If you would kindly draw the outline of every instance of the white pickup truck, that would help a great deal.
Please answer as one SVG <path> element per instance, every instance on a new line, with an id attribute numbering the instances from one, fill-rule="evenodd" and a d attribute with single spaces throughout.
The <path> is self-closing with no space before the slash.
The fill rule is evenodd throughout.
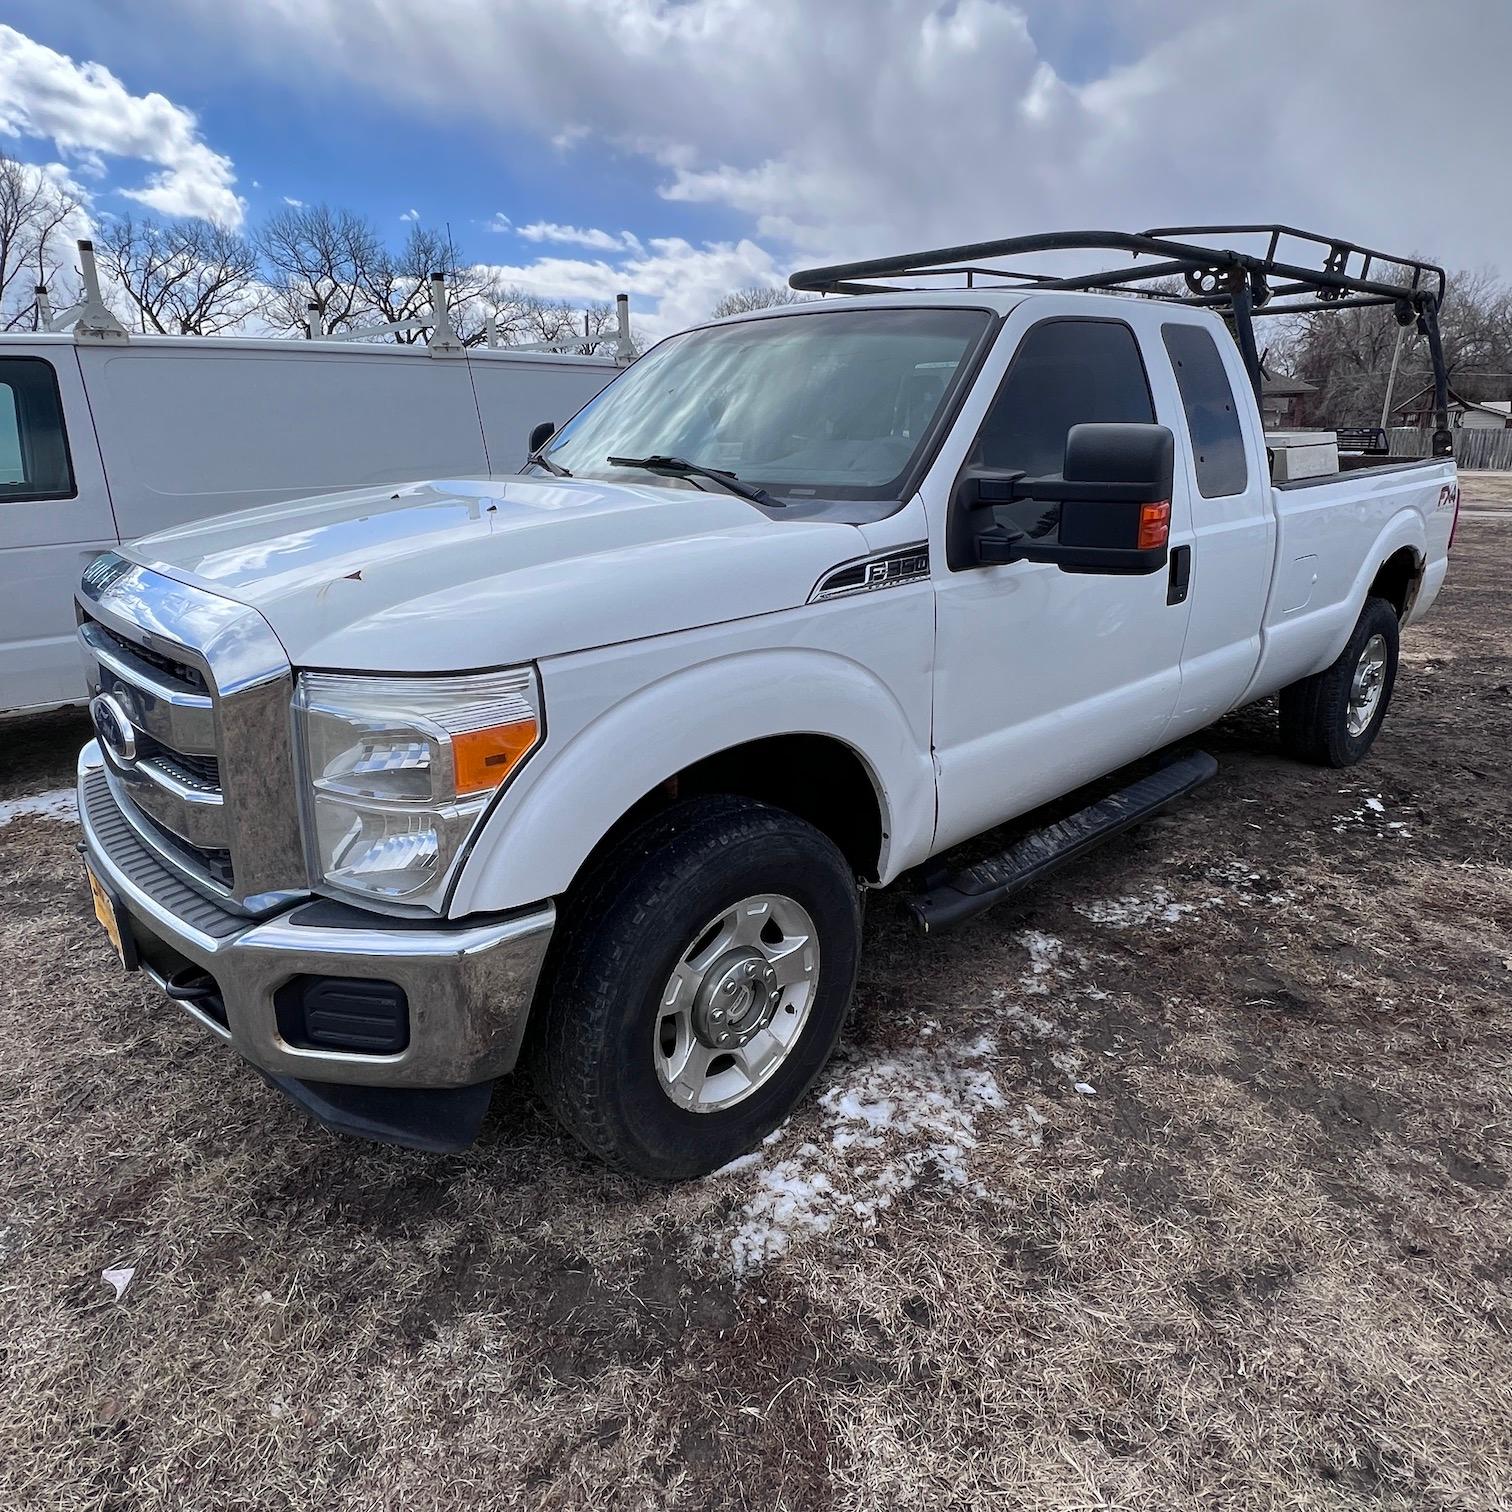
<path id="1" fill-rule="evenodd" d="M 119 953 L 329 1126 L 431 1149 L 473 1140 L 497 1078 L 528 1060 L 544 1100 L 588 1149 L 626 1169 L 662 1179 L 705 1173 L 752 1147 L 792 1110 L 831 1054 L 853 994 L 865 889 L 900 883 L 926 930 L 963 919 L 1212 775 L 1212 758 L 1189 750 L 999 854 L 952 871 L 942 855 L 969 838 L 1186 739 L 1232 709 L 1279 692 L 1284 741 L 1300 758 L 1347 766 L 1368 752 L 1390 704 L 1401 629 L 1427 611 L 1443 582 L 1459 497 L 1453 460 L 1351 459 L 1345 471 L 1274 486 L 1257 405 L 1250 320 L 1269 304 L 1388 303 L 1436 340 L 1434 271 L 1414 262 L 1383 282 L 1334 255 L 1322 271 L 1161 235 L 1084 242 L 1164 258 L 1106 283 L 1185 272 L 1190 298 L 1128 298 L 1076 276 L 977 287 L 858 294 L 706 325 L 663 341 L 538 447 L 522 475 L 501 481 L 442 480 L 279 505 L 158 534 L 95 561 L 77 597 L 97 738 L 81 754 L 78 791 L 96 912 Z M 832 290 L 1042 246 L 1035 238 L 794 276 L 795 286 Z"/>

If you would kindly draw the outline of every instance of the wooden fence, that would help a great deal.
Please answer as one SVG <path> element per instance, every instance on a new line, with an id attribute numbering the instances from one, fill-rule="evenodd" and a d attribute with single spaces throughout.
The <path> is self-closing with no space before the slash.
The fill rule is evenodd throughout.
<path id="1" fill-rule="evenodd" d="M 1463 470 L 1512 470 L 1512 429 L 1466 427 L 1453 430 L 1456 463 Z M 1397 427 L 1389 430 L 1390 455 L 1423 458 L 1430 455 L 1432 432 L 1426 429 Z"/>

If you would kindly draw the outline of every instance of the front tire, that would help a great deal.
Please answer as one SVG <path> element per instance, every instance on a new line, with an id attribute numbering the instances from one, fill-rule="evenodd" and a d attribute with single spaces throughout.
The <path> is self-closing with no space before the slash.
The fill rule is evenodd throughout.
<path id="1" fill-rule="evenodd" d="M 1374 743 L 1389 707 L 1398 668 L 1400 629 L 1396 610 L 1385 599 L 1370 597 L 1347 644 L 1332 666 L 1283 690 L 1280 699 L 1280 727 L 1283 746 L 1298 759 L 1339 769 L 1359 762 Z"/>
<path id="2" fill-rule="evenodd" d="M 593 867 L 563 907 L 564 929 L 531 1051 L 537 1091 L 565 1128 L 592 1152 L 620 1169 L 658 1180 L 704 1175 L 756 1146 L 802 1100 L 834 1048 L 849 1008 L 859 951 L 861 906 L 851 869 L 835 845 L 817 829 L 784 810 L 741 797 L 717 796 L 683 801 L 635 829 Z"/>

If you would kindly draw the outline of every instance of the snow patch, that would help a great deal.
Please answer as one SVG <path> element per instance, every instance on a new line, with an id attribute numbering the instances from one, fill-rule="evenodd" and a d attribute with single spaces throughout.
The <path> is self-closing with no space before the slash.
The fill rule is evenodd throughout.
<path id="1" fill-rule="evenodd" d="M 1035 995 L 1048 995 L 1058 974 L 1071 967 L 1086 965 L 1085 958 L 1067 947 L 1060 938 L 1037 929 L 1028 929 L 1018 933 L 1017 940 L 1029 954 L 1029 970 L 1020 977 L 1020 985 L 1023 991 Z"/>
<path id="2" fill-rule="evenodd" d="M 991 1036 L 983 1035 L 966 1044 L 861 1063 L 845 1071 L 817 1100 L 826 1133 L 760 1170 L 754 1194 L 745 1202 L 727 1239 L 734 1272 L 739 1279 L 755 1274 L 803 1239 L 826 1234 L 843 1222 L 867 1227 L 901 1195 L 926 1178 L 966 1189 L 970 1156 L 977 1146 L 977 1119 L 985 1112 L 1001 1110 L 1005 1103 L 993 1074 L 980 1062 L 997 1048 Z M 725 1166 L 724 1172 L 743 1173 L 769 1157 L 759 1151 Z M 1032 1128 L 1038 1144 L 1038 1114 L 1030 1122 L 1016 1121 L 1024 1138 Z"/>
<path id="3" fill-rule="evenodd" d="M 1156 886 L 1147 896 L 1127 895 L 1117 898 L 1074 903 L 1073 907 L 1091 922 L 1121 929 L 1142 927 L 1158 922 L 1173 923 L 1204 905 L 1175 901 L 1167 888 Z"/>
<path id="4" fill-rule="evenodd" d="M 1368 830 L 1380 835 L 1395 839 L 1411 839 L 1412 831 L 1406 822 L 1398 820 L 1382 822 L 1388 810 L 1380 795 L 1365 794 L 1357 806 L 1347 812 L 1334 815 L 1332 829 L 1341 834 L 1357 830 Z M 1350 796 L 1350 789 L 1342 790 L 1345 796 Z"/>
<path id="5" fill-rule="evenodd" d="M 18 798 L 0 801 L 0 827 L 20 817 L 31 816 L 74 822 L 78 821 L 77 797 L 74 788 L 61 788 Z"/>
<path id="6" fill-rule="evenodd" d="M 1232 858 L 1205 866 L 1203 876 L 1227 890 L 1191 901 L 1177 901 L 1166 887 L 1157 885 L 1146 895 L 1133 894 L 1107 899 L 1073 903 L 1073 907 L 1092 922 L 1117 929 L 1142 928 L 1158 924 L 1172 924 L 1189 915 L 1234 904 L 1245 907 L 1261 901 L 1274 905 L 1289 901 L 1293 895 L 1287 890 L 1270 891 L 1262 874 L 1241 858 Z"/>

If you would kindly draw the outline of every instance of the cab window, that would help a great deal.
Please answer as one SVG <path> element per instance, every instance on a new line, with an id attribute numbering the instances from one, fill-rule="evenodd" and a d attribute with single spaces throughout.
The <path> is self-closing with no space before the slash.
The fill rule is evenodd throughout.
<path id="1" fill-rule="evenodd" d="M 76 491 L 66 440 L 61 401 L 53 366 L 40 358 L 0 358 L 0 502 L 72 497 Z"/>
<path id="2" fill-rule="evenodd" d="M 1167 323 L 1162 326 L 1163 340 L 1174 371 L 1193 448 L 1198 491 L 1203 498 L 1225 497 L 1243 493 L 1248 485 L 1248 470 L 1243 436 L 1232 386 L 1212 333 L 1200 326 L 1182 323 Z"/>
<path id="3" fill-rule="evenodd" d="M 1031 477 L 1061 472 L 1068 430 L 1076 424 L 1094 422 L 1154 423 L 1155 411 L 1138 343 L 1131 329 L 1121 321 L 1102 319 L 1049 319 L 1028 329 L 980 430 L 970 464 L 988 469 L 1020 471 Z M 994 508 L 996 522 L 1035 538 L 1052 537 L 1059 528 L 1060 503 L 1030 498 Z"/>

